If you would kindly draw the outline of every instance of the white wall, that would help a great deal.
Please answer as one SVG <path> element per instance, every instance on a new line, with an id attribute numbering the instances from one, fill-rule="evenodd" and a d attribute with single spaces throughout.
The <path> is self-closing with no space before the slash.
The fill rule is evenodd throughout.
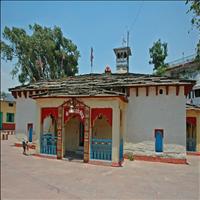
<path id="1" fill-rule="evenodd" d="M 130 92 L 129 102 L 127 106 L 127 132 L 125 138 L 126 143 L 125 146 L 125 151 L 132 151 L 136 153 L 155 154 L 155 146 L 154 129 L 164 129 L 164 152 L 176 152 L 185 153 L 186 136 L 185 123 L 186 116 L 185 105 L 186 100 L 184 94 L 184 88 L 181 86 L 179 94 L 180 95 L 176 96 L 176 87 L 170 86 L 168 95 L 166 95 L 165 87 L 158 87 L 158 94 L 156 97 L 156 92 L 154 87 L 149 87 L 149 96 L 146 96 L 146 88 L 139 88 L 139 94 L 140 95 L 136 96 L 136 92 L 134 88 L 131 89 Z M 163 94 L 159 94 L 159 89 L 163 89 Z"/>
<path id="2" fill-rule="evenodd" d="M 26 98 L 23 96 L 21 97 L 17 97 L 16 102 L 16 133 L 19 134 L 27 134 L 27 124 L 29 123 L 33 123 L 33 134 L 35 133 L 36 117 L 36 104 L 35 100 L 34 100 L 30 98 Z"/>

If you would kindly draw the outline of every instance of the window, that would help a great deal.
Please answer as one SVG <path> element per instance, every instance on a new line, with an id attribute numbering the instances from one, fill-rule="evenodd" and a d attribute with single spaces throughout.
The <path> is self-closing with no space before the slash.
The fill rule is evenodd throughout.
<path id="1" fill-rule="evenodd" d="M 9 107 L 13 107 L 13 103 L 9 103 Z"/>
<path id="2" fill-rule="evenodd" d="M 14 113 L 7 113 L 6 123 L 7 122 L 14 122 Z"/>
<path id="3" fill-rule="evenodd" d="M 194 92 L 195 92 L 195 97 L 200 97 L 200 89 L 196 89 Z"/>

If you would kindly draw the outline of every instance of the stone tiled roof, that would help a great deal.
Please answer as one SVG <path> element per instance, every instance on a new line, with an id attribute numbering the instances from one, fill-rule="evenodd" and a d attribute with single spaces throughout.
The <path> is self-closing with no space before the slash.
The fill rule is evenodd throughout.
<path id="1" fill-rule="evenodd" d="M 45 90 L 47 91 L 37 95 L 38 96 L 44 96 L 67 95 L 73 95 L 71 96 L 81 95 L 88 96 L 86 95 L 93 96 L 101 95 L 116 96 L 125 95 L 124 91 L 122 91 L 122 87 L 123 88 L 138 86 L 144 86 L 167 85 L 188 85 L 195 84 L 195 81 L 182 80 L 173 78 L 165 77 L 161 77 L 152 75 L 144 74 L 136 74 L 131 73 L 127 74 L 87 74 L 70 77 L 58 80 L 40 81 L 26 85 L 18 86 L 14 88 L 8 89 L 11 91 L 20 91 L 41 90 Z"/>
<path id="2" fill-rule="evenodd" d="M 186 109 L 191 110 L 189 109 L 195 110 L 199 110 L 200 112 L 200 106 L 195 105 L 191 104 L 186 104 Z"/>

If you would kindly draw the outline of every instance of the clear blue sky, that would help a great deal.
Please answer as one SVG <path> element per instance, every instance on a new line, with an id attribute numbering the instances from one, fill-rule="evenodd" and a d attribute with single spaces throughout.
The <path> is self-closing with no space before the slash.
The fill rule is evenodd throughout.
<path id="1" fill-rule="evenodd" d="M 132 55 L 130 59 L 130 72 L 141 73 L 152 73 L 153 66 L 149 65 L 149 48 L 160 38 L 162 42 L 168 42 L 168 53 L 167 62 L 175 60 L 182 57 L 183 51 L 185 56 L 190 55 L 195 53 L 195 49 L 199 36 L 196 30 L 191 30 L 191 25 L 190 21 L 192 17 L 191 13 L 187 14 L 188 5 L 185 5 L 185 1 L 132 1 L 124 2 L 117 1 L 105 2 L 88 2 L 42 1 L 44 2 L 36 1 L 27 2 L 21 1 L 1 1 L 1 34 L 4 26 L 13 27 L 13 26 L 28 29 L 29 24 L 37 23 L 44 26 L 52 27 L 55 25 L 61 27 L 65 37 L 69 38 L 77 45 L 81 55 L 79 62 L 79 74 L 90 73 L 90 48 L 93 47 L 94 51 L 94 63 L 93 72 L 103 72 L 106 65 L 110 66 L 113 72 L 115 72 L 115 57 L 113 49 L 122 45 L 122 39 L 126 34 L 127 29 L 130 29 L 130 46 L 132 50 Z M 13 67 L 13 63 L 6 63 L 1 60 L 1 72 L 2 90 L 7 92 L 7 88 L 12 87 L 19 84 L 17 80 L 12 80 L 9 74 Z"/>

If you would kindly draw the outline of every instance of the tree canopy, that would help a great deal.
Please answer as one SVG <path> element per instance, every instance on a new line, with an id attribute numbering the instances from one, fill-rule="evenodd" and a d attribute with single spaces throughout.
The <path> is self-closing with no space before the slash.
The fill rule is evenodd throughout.
<path id="1" fill-rule="evenodd" d="M 190 8 L 189 8 L 188 12 L 192 12 L 193 14 L 193 18 L 192 16 L 191 22 L 192 26 L 196 28 L 199 32 L 200 35 L 200 0 L 196 0 L 192 1 L 187 0 L 186 3 L 186 4 L 190 4 Z M 200 40 L 199 40 L 196 47 L 196 55 L 197 53 L 196 57 L 199 61 L 200 59 Z"/>
<path id="2" fill-rule="evenodd" d="M 32 34 L 28 34 L 25 30 L 21 28 L 12 27 L 12 29 L 5 27 L 3 31 L 3 40 L 1 40 L 1 58 L 7 61 L 16 61 L 14 68 L 11 72 L 13 78 L 18 75 L 19 82 L 23 83 L 28 82 L 32 82 L 44 79 L 56 79 L 61 78 L 67 76 L 72 76 L 78 73 L 78 59 L 80 55 L 76 45 L 69 39 L 63 36 L 63 34 L 60 28 L 56 26 L 52 29 L 47 27 L 43 27 L 37 24 L 29 25 L 29 29 Z"/>
<path id="3" fill-rule="evenodd" d="M 163 75 L 165 71 L 166 66 L 167 66 L 164 61 L 168 54 L 167 53 L 167 43 L 161 43 L 161 42 L 160 38 L 158 41 L 154 42 L 152 47 L 149 50 L 151 61 L 150 59 L 149 63 L 154 65 L 154 69 L 153 67 L 154 72 L 158 75 Z"/>

